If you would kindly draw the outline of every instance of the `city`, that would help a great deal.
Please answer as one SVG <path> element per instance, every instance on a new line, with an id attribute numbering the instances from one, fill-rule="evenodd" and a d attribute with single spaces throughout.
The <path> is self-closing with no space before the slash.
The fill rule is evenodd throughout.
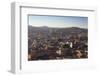
<path id="1" fill-rule="evenodd" d="M 48 27 L 49 26 L 36 27 L 29 25 L 28 28 L 28 59 L 29 61 L 36 60 L 51 60 L 66 59 L 83 59 L 88 58 L 88 30 L 87 28 L 71 27 L 66 28 Z"/>

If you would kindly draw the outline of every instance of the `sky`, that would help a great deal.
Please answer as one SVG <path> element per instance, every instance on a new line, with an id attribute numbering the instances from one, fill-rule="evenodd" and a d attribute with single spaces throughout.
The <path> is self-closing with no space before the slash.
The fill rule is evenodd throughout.
<path id="1" fill-rule="evenodd" d="M 53 27 L 56 28 L 54 27 L 61 28 L 74 27 L 84 28 L 88 28 L 88 17 L 84 17 L 74 16 L 52 16 L 38 15 L 29 15 L 28 18 L 28 25 L 34 26 L 37 27 L 47 26 L 48 27 Z"/>

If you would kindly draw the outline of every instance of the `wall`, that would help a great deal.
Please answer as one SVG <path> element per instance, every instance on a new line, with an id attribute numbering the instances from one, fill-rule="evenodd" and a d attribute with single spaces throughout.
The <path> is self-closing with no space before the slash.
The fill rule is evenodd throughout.
<path id="1" fill-rule="evenodd" d="M 97 31 L 98 37 L 98 44 L 99 46 L 100 36 L 100 29 L 99 31 L 100 27 L 99 25 L 100 23 L 99 21 L 100 17 L 100 4 L 99 6 L 100 1 L 98 0 L 1 0 L 0 5 L 0 76 L 2 75 L 5 76 L 12 76 L 14 75 L 8 72 L 10 68 L 10 56 L 11 51 L 9 50 L 11 50 L 10 46 L 11 48 L 11 44 L 10 41 L 11 43 L 10 37 L 11 39 L 10 35 L 11 37 L 11 12 L 10 3 L 14 1 L 21 2 L 32 2 L 38 5 L 44 4 L 43 5 L 47 6 L 51 5 L 50 6 L 52 5 L 53 6 L 57 5 L 56 6 L 60 7 L 68 5 L 85 6 L 93 6 L 97 7 L 98 11 L 97 12 L 97 26 L 98 24 L 97 28 L 98 32 Z M 92 75 L 92 76 L 96 75 L 94 76 L 99 76 L 100 66 L 99 67 L 100 60 L 99 62 L 100 58 L 99 60 L 100 56 L 99 58 L 100 54 L 99 56 L 100 51 L 98 47 L 97 60 L 96 58 L 97 63 L 96 66 L 97 64 L 97 69 L 93 70 L 83 70 L 85 69 L 81 70 L 83 69 L 79 70 L 74 70 L 76 69 L 72 70 L 59 72 L 46 73 L 34 74 L 23 74 L 26 76 L 32 76 L 30 75 L 39 76 L 50 76 L 54 75 L 55 76 L 55 75 L 60 76 L 68 76 L 66 75 L 72 76 L 74 75 L 81 76 L 79 75 L 83 76 L 87 76 Z M 18 74 L 17 76 L 19 76 Z"/>

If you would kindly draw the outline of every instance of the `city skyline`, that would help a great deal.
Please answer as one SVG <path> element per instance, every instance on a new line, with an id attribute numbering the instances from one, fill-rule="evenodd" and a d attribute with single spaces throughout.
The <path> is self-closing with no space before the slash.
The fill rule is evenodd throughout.
<path id="1" fill-rule="evenodd" d="M 36 27 L 40 27 L 44 26 L 51 27 L 56 28 L 54 27 L 61 28 L 74 27 L 84 28 L 88 28 L 88 17 L 84 17 L 74 16 L 54 16 L 40 15 L 29 15 L 28 18 L 28 25 L 30 25 Z"/>

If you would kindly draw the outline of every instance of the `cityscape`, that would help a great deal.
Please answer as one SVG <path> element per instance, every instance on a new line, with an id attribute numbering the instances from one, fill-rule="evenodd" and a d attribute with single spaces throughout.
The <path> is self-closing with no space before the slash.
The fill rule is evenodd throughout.
<path id="1" fill-rule="evenodd" d="M 67 16 L 50 16 L 34 15 L 29 15 L 28 22 L 29 22 L 28 25 L 28 61 L 41 60 L 52 60 L 69 59 L 84 59 L 88 58 L 88 18 L 86 17 Z"/>

